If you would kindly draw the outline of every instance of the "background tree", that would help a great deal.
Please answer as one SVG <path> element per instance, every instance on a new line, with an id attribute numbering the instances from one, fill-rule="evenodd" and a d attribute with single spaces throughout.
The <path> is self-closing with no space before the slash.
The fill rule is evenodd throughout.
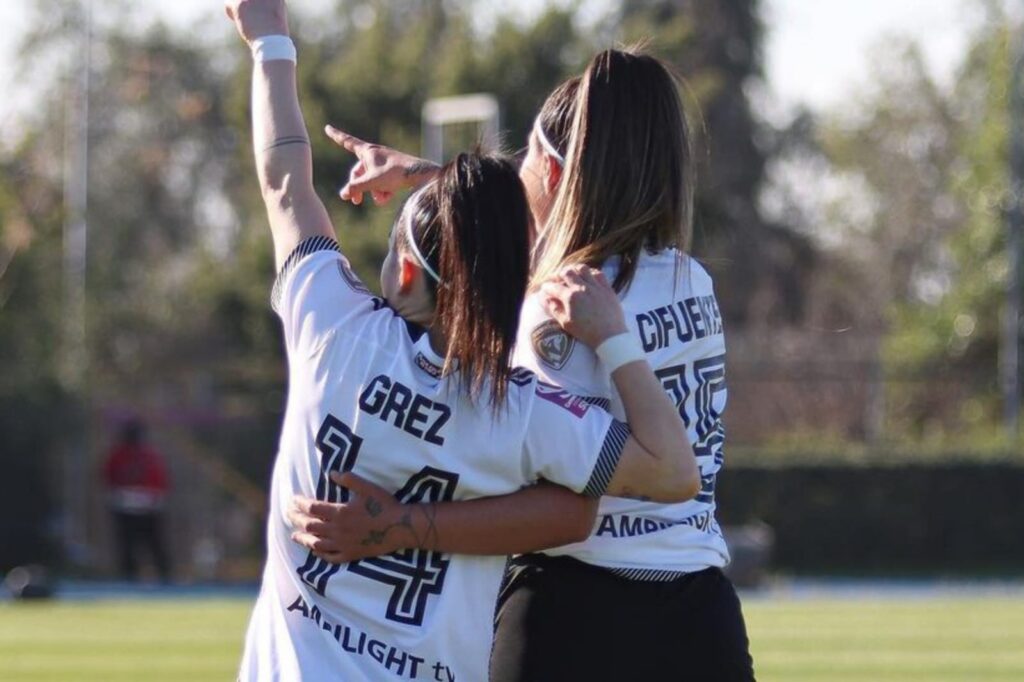
<path id="1" fill-rule="evenodd" d="M 422 104 L 431 97 L 480 91 L 495 93 L 501 103 L 506 149 L 523 146 L 537 109 L 555 84 L 580 70 L 595 50 L 644 38 L 681 72 L 700 151 L 695 254 L 713 269 L 730 333 L 730 440 L 756 444 L 804 429 L 860 440 L 873 431 L 865 405 L 885 408 L 889 433 L 920 439 L 936 428 L 991 424 L 997 405 L 994 366 L 999 303 L 1006 270 L 1000 211 L 1005 196 L 1006 100 L 1010 21 L 994 9 L 980 27 L 952 89 L 931 80 L 914 45 L 898 41 L 877 53 L 877 78 L 836 115 L 800 115 L 783 131 L 758 121 L 746 94 L 761 76 L 761 27 L 757 0 L 614 2 L 604 16 L 584 18 L 575 4 L 558 4 L 527 20 L 500 13 L 482 23 L 480 5 L 466 0 L 337 0 L 323 15 L 295 17 L 301 98 L 312 137 L 317 185 L 358 273 L 374 288 L 397 207 L 348 206 L 334 196 L 353 160 L 320 133 L 328 121 L 366 138 L 409 149 L 419 148 Z M 61 443 L 77 432 L 92 434 L 86 449 L 94 460 L 106 445 L 106 429 L 130 410 L 149 415 L 178 475 L 179 553 L 189 556 L 212 524 L 227 524 L 240 506 L 251 524 L 240 524 L 238 556 L 258 546 L 257 517 L 276 443 L 286 382 L 278 323 L 267 305 L 274 266 L 249 143 L 249 60 L 226 27 L 184 29 L 147 23 L 131 2 L 97 6 L 91 96 L 86 395 L 70 392 L 57 371 L 62 333 L 62 183 L 66 81 L 55 77 L 76 55 L 68 48 L 82 21 L 72 0 L 41 0 L 23 58 L 25 73 L 39 73 L 39 106 L 15 145 L 0 152 L 0 464 L 8 471 L 0 503 L 0 548 L 27 548 L 17 556 L 0 552 L 0 567 L 48 553 L 46 481 L 59 480 Z M 906 380 L 872 400 L 875 369 Z M 86 415 L 88 430 L 76 432 L 75 413 Z M 855 334 L 817 334 L 818 330 L 854 330 Z"/>
<path id="2" fill-rule="evenodd" d="M 985 10 L 952 85 L 940 85 L 930 75 L 918 46 L 909 40 L 888 40 L 874 53 L 873 81 L 850 96 L 840 112 L 798 119 L 773 163 L 784 170 L 775 174 L 774 192 L 789 193 L 792 222 L 807 233 L 829 260 L 845 263 L 840 281 L 854 287 L 860 302 L 847 299 L 851 325 L 879 337 L 882 368 L 888 378 L 885 423 L 887 436 L 898 440 L 948 442 L 953 433 L 970 443 L 983 433 L 989 443 L 999 414 L 997 371 L 999 323 L 1007 273 L 1004 215 L 1008 200 L 1008 98 L 1012 23 L 997 3 L 978 3 Z M 829 289 L 817 286 L 818 298 Z M 842 295 L 825 300 L 844 301 Z"/>
<path id="3" fill-rule="evenodd" d="M 762 144 L 769 131 L 753 117 L 746 87 L 762 76 L 762 31 L 759 0 L 721 2 L 644 0 L 620 3 L 611 23 L 621 27 L 621 37 L 628 41 L 649 40 L 654 51 L 672 63 L 690 86 L 683 96 L 690 100 L 693 128 L 698 137 L 698 181 L 694 251 L 711 265 L 723 311 L 730 324 L 744 326 L 799 323 L 804 316 L 804 301 L 815 259 L 811 245 L 789 226 L 765 219 L 758 206 L 768 150 Z"/>

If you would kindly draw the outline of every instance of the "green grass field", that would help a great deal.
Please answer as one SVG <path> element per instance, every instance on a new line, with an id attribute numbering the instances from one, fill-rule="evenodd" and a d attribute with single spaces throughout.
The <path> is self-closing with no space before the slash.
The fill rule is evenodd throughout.
<path id="1" fill-rule="evenodd" d="M 764 681 L 883 681 L 978 682 L 991 680 L 1024 681 L 1024 599 L 995 597 L 934 599 L 749 599 L 745 605 L 759 680 Z M 250 604 L 246 601 L 167 601 L 60 602 L 40 605 L 0 604 L 0 679 L 5 682 L 51 680 L 97 681 L 182 680 L 233 680 Z"/>

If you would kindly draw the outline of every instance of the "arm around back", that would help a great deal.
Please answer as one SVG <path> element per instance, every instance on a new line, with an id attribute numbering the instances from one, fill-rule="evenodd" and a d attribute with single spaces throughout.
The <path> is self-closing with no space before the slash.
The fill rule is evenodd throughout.
<path id="1" fill-rule="evenodd" d="M 408 548 L 474 555 L 501 555 L 537 551 L 585 540 L 592 531 L 597 509 L 597 499 L 584 497 L 560 486 L 542 482 L 506 495 L 451 502 L 402 504 L 386 490 L 350 472 L 342 474 L 335 472 L 330 475 L 335 483 L 349 489 L 352 495 L 347 503 L 329 503 L 302 497 L 295 498 L 289 517 L 293 530 L 292 539 L 325 560 L 337 563 L 381 555 Z"/>
<path id="2" fill-rule="evenodd" d="M 623 402 L 632 433 L 624 448 L 617 467 L 606 491 L 606 495 L 649 499 L 653 501 L 669 503 L 684 502 L 696 496 L 700 488 L 700 474 L 693 451 L 681 419 L 645 360 L 639 360 L 618 368 L 612 376 Z"/>

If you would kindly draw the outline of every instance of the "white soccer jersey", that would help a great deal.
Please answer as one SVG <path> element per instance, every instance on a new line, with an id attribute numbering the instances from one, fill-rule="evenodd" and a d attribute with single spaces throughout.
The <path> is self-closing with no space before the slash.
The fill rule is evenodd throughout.
<path id="1" fill-rule="evenodd" d="M 636 579 L 670 579 L 682 573 L 728 564 L 728 551 L 715 516 L 715 481 L 723 462 L 724 430 L 720 419 L 726 403 L 725 350 L 722 322 L 709 274 L 694 259 L 673 249 L 654 254 L 642 253 L 632 285 L 620 295 L 628 327 L 639 340 L 653 369 L 684 420 L 701 471 L 701 489 L 695 499 L 681 504 L 661 504 L 610 497 L 602 498 L 593 533 L 588 540 L 545 552 L 571 556 Z M 623 418 L 623 407 L 613 384 L 593 352 L 564 333 L 546 313 L 537 294 L 529 296 L 524 305 L 514 360 L 515 364 L 534 370 L 541 378 L 610 409 L 618 418 Z M 620 261 L 614 257 L 602 268 L 609 281 L 613 281 Z"/>
<path id="2" fill-rule="evenodd" d="M 489 406 L 460 398 L 453 377 L 442 376 L 440 359 L 432 350 L 425 334 L 400 318 L 357 280 L 332 239 L 315 238 L 304 241 L 280 271 L 273 301 L 283 323 L 290 383 L 282 434 L 272 476 L 267 537 L 267 559 L 260 592 L 249 625 L 239 679 L 244 680 L 430 680 L 475 682 L 486 679 L 494 605 L 506 558 L 466 556 L 414 550 L 338 565 L 323 562 L 292 541 L 286 513 L 294 494 L 338 502 L 347 500 L 347 492 L 329 480 L 328 472 L 350 470 L 396 492 L 406 502 L 453 500 L 507 494 L 542 477 L 588 495 L 600 495 L 608 485 L 629 430 L 604 412 L 556 388 L 540 384 L 530 371 L 519 371 L 510 385 L 507 409 L 496 420 Z"/>

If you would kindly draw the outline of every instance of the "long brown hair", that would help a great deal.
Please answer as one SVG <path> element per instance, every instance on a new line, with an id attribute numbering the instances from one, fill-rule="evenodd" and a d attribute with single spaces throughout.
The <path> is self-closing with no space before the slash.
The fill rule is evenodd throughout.
<path id="1" fill-rule="evenodd" d="M 692 236 L 693 174 L 690 132 L 679 94 L 679 82 L 660 60 L 634 49 L 602 51 L 592 59 L 578 83 L 568 140 L 558 139 L 557 130 L 544 127 L 545 119 L 558 120 L 559 109 L 564 110 L 567 84 L 553 92 L 541 113 L 541 125 L 554 147 L 566 150 L 566 161 L 552 210 L 542 235 L 542 247 L 533 280 L 535 286 L 566 264 L 583 262 L 598 267 L 613 255 L 621 255 L 621 264 L 612 286 L 620 292 L 631 284 L 642 249 L 657 251 L 671 247 L 687 250 Z"/>
<path id="2" fill-rule="evenodd" d="M 458 369 L 460 387 L 476 400 L 489 386 L 488 399 L 496 412 L 505 402 L 511 369 L 511 356 L 518 327 L 520 310 L 529 279 L 529 237 L 531 216 L 525 193 L 513 162 L 496 154 L 462 153 L 445 165 L 435 180 L 413 199 L 416 203 L 409 213 L 411 234 L 425 260 L 439 276 L 440 283 L 427 276 L 428 287 L 436 302 L 434 322 L 448 339 L 444 370 Z M 399 243 L 405 243 L 405 231 L 399 230 Z"/>

